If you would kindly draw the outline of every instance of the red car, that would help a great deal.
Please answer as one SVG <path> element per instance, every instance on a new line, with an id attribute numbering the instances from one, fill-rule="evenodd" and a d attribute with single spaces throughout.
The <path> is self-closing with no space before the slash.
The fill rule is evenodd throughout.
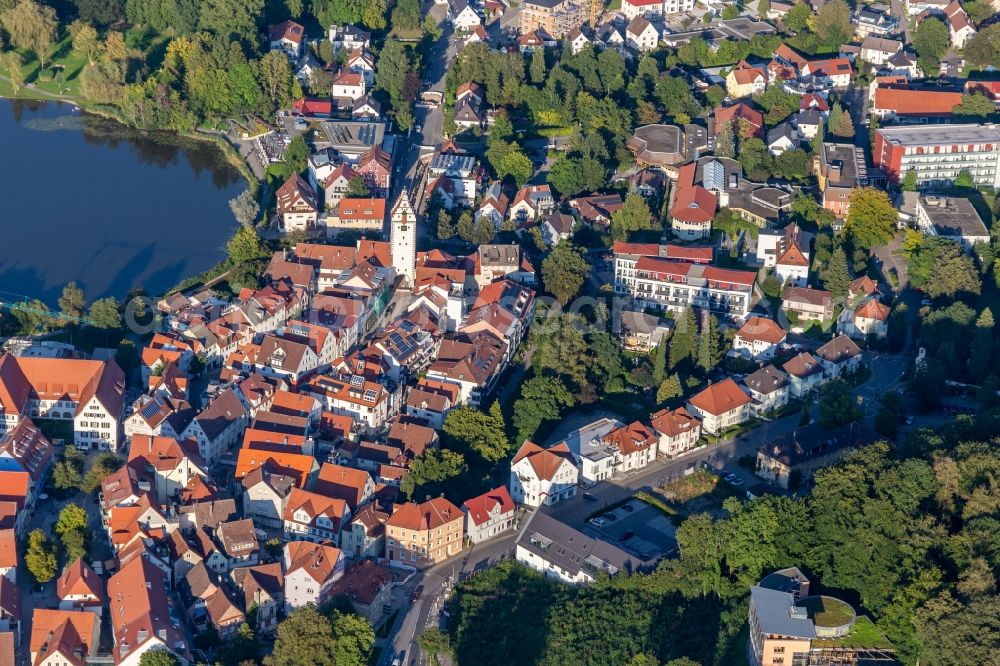
<path id="1" fill-rule="evenodd" d="M 424 589 L 423 585 L 418 585 L 411 593 L 409 599 L 411 603 L 415 602 L 422 594 Z"/>

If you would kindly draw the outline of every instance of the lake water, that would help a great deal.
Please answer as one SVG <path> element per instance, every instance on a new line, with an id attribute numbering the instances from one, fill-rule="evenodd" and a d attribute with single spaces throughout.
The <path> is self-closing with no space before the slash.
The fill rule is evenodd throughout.
<path id="1" fill-rule="evenodd" d="M 0 100 L 0 302 L 27 296 L 55 305 L 65 283 L 75 281 L 83 288 L 88 302 L 108 295 L 120 298 L 138 286 L 157 296 L 187 277 L 208 269 L 225 256 L 225 243 L 237 224 L 227 202 L 245 188 L 245 183 L 214 146 L 167 134 L 140 133 L 110 121 L 73 111 L 72 105 Z"/>

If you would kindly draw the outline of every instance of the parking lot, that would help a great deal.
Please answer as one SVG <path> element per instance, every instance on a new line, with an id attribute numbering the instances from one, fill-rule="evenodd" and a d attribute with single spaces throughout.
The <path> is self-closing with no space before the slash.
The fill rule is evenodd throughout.
<path id="1" fill-rule="evenodd" d="M 629 551 L 643 559 L 648 559 L 662 555 L 676 547 L 676 528 L 668 517 L 656 508 L 634 498 L 624 505 L 601 515 L 601 521 L 592 521 L 588 528 L 594 535 L 611 542 Z M 593 522 L 604 522 L 601 527 Z M 631 507 L 631 512 L 625 507 Z M 613 520 L 607 516 L 614 516 Z"/>

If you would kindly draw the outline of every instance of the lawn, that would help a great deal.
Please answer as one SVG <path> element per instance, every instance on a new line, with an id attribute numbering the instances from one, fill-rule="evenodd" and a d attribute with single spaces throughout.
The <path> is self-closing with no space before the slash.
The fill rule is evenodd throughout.
<path id="1" fill-rule="evenodd" d="M 838 639 L 818 640 L 813 642 L 813 647 L 865 648 L 869 649 L 890 648 L 891 644 L 882 634 L 867 616 L 861 616 L 856 619 L 851 631 L 847 636 Z"/>
<path id="2" fill-rule="evenodd" d="M 807 610 L 808 615 L 817 626 L 824 627 L 839 627 L 849 622 L 855 614 L 851 606 L 837 599 L 825 596 L 815 596 L 800 600 L 799 604 Z"/>

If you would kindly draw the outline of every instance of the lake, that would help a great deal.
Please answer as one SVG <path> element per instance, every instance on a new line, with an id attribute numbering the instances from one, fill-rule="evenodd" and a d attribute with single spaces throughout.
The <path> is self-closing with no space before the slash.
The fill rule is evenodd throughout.
<path id="1" fill-rule="evenodd" d="M 157 296 L 187 277 L 210 268 L 225 256 L 225 243 L 237 224 L 227 202 L 246 187 L 241 175 L 225 162 L 222 152 L 214 146 L 166 133 L 143 133 L 59 103 L 0 100 L 0 302 L 28 296 L 55 306 L 64 285 L 74 280 L 83 288 L 88 302 L 106 296 L 122 297 L 138 286 Z"/>

